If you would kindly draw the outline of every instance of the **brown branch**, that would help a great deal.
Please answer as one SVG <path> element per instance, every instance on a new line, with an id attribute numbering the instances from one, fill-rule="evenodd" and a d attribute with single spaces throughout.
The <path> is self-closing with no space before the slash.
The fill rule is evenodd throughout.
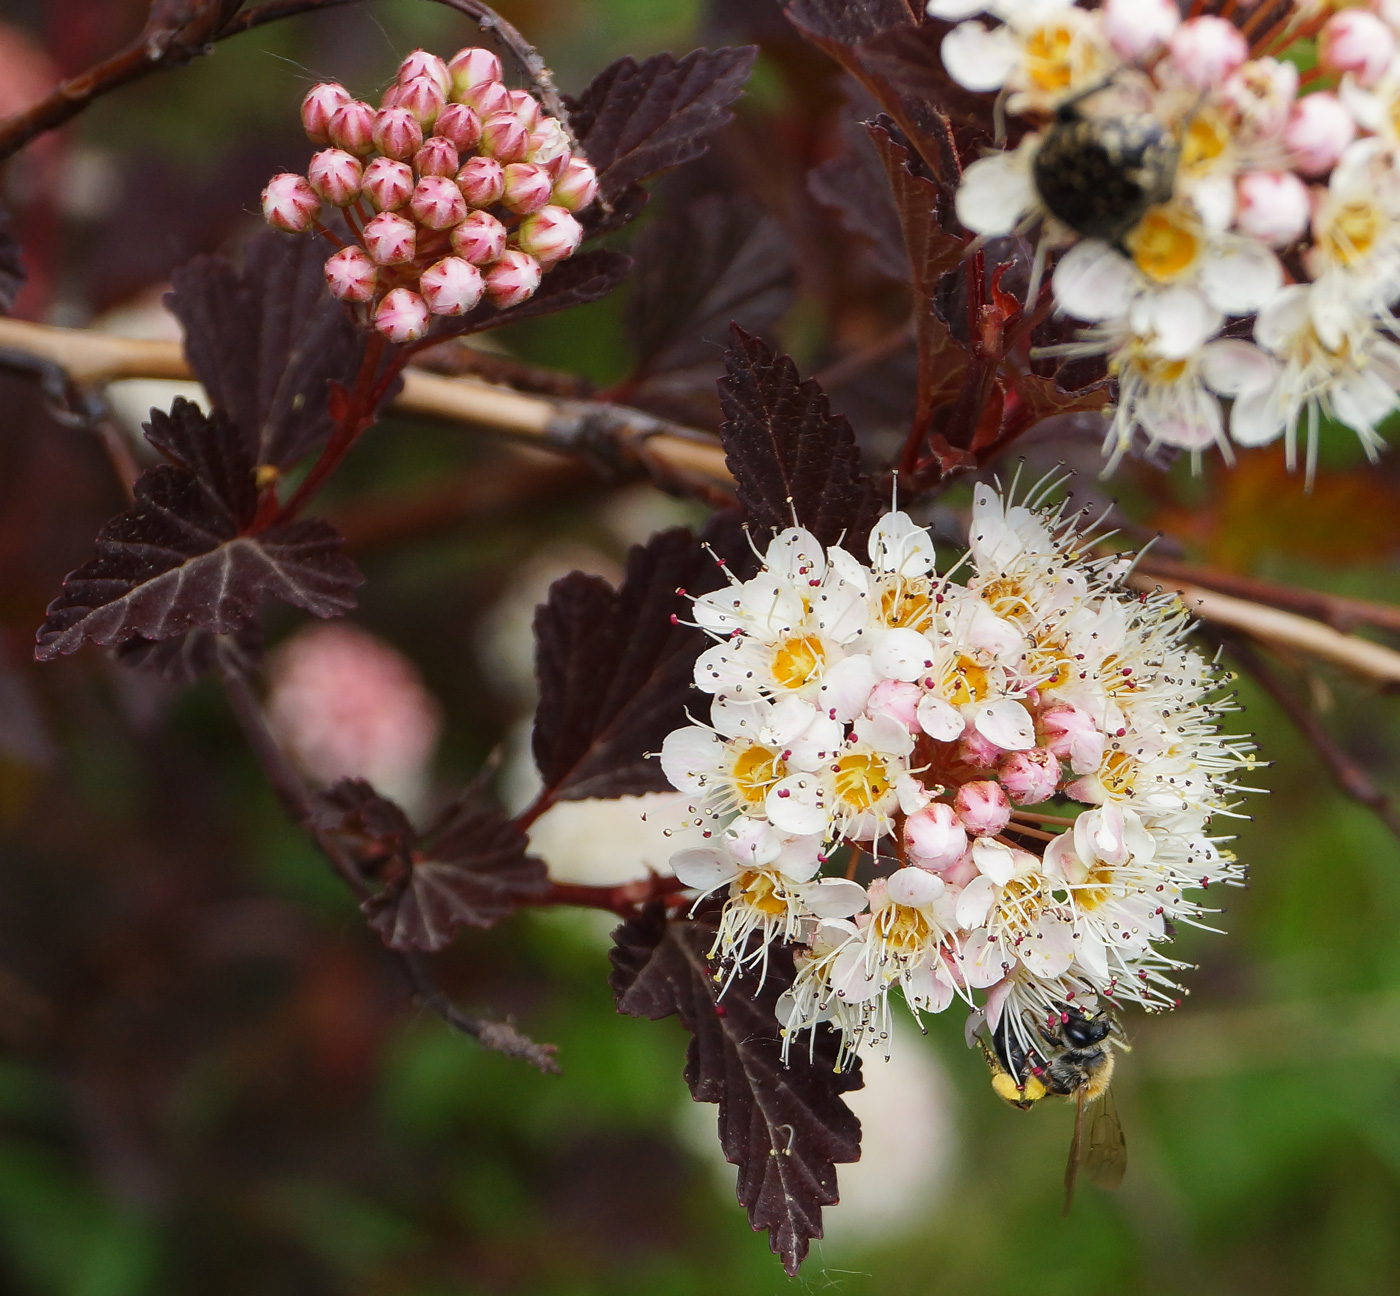
<path id="1" fill-rule="evenodd" d="M 362 903 L 373 892 L 357 865 L 335 835 L 317 826 L 306 784 L 285 755 L 269 727 L 261 705 L 240 662 L 221 639 L 218 650 L 219 673 L 232 710 L 242 732 L 288 815 L 309 835 L 333 869 Z M 419 955 L 401 953 L 396 956 L 418 1002 L 454 1028 L 477 1039 L 484 1047 L 531 1063 L 543 1072 L 558 1073 L 554 1046 L 537 1044 L 518 1032 L 509 1022 L 494 1022 L 464 1014 L 433 981 L 425 960 Z"/>
<path id="2" fill-rule="evenodd" d="M 614 886 L 592 886 L 583 884 L 553 883 L 548 892 L 526 903 L 538 906 L 565 905 L 610 911 L 624 918 L 633 917 L 644 906 L 659 899 L 674 904 L 682 899 L 681 894 L 687 887 L 675 876 L 650 873 L 646 878 Z"/>
<path id="3" fill-rule="evenodd" d="M 1341 792 L 1373 812 L 1393 835 L 1400 841 L 1400 819 L 1391 797 L 1376 785 L 1359 762 L 1331 735 L 1313 710 L 1284 683 L 1248 640 L 1228 632 L 1210 633 L 1260 685 L 1274 700 L 1323 762 Z"/>

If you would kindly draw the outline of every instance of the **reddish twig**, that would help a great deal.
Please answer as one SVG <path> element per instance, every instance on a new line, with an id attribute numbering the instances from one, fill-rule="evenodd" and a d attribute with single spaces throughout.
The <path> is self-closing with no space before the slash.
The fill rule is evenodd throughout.
<path id="1" fill-rule="evenodd" d="M 611 887 L 576 884 L 555 883 L 542 896 L 526 902 L 537 906 L 560 905 L 598 909 L 613 912 L 625 918 L 633 916 L 645 905 L 658 900 L 679 901 L 686 885 L 674 876 L 649 874 L 647 878 Z"/>

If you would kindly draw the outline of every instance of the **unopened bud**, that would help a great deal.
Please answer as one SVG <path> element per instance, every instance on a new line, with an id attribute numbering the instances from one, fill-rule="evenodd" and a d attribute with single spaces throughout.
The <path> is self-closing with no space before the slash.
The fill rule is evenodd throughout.
<path id="1" fill-rule="evenodd" d="M 1010 820 L 1011 810 L 1010 801 L 1000 784 L 991 780 L 964 783 L 957 791 L 954 807 L 958 817 L 969 833 L 979 836 L 991 836 L 1002 831 Z"/>
<path id="2" fill-rule="evenodd" d="M 378 211 L 396 211 L 406 203 L 413 194 L 415 183 L 413 170 L 408 164 L 385 157 L 378 157 L 371 161 L 364 171 L 361 188 Z"/>
<path id="3" fill-rule="evenodd" d="M 1312 177 L 1322 176 L 1333 167 L 1357 133 L 1355 121 L 1335 95 L 1324 90 L 1303 96 L 1294 104 L 1282 137 L 1294 168 L 1304 175 Z"/>
<path id="4" fill-rule="evenodd" d="M 457 147 L 449 139 L 439 136 L 433 136 L 427 140 L 414 156 L 413 165 L 417 172 L 423 176 L 454 177 L 460 164 Z"/>
<path id="5" fill-rule="evenodd" d="M 355 302 L 367 302 L 373 299 L 377 287 L 378 269 L 368 254 L 359 246 L 351 245 L 341 249 L 327 260 L 324 267 L 326 280 L 332 295 L 341 300 Z"/>
<path id="6" fill-rule="evenodd" d="M 299 233 L 311 228 L 320 212 L 321 201 L 304 176 L 292 173 L 283 173 L 272 177 L 262 194 L 262 211 L 267 222 L 275 228 L 288 232 Z"/>
<path id="7" fill-rule="evenodd" d="M 391 107 L 380 110 L 376 117 L 373 132 L 373 143 L 383 155 L 400 160 L 406 160 L 412 157 L 423 144 L 423 132 L 418 118 L 405 107 Z"/>
<path id="8" fill-rule="evenodd" d="M 578 221 L 564 209 L 556 206 L 546 206 L 522 221 L 516 232 L 514 241 L 520 249 L 535 257 L 546 268 L 572 255 L 578 248 L 582 240 L 583 231 Z M 906 707 L 901 707 L 891 698 L 891 705 L 896 707 L 895 718 L 913 733 L 917 725 L 914 715 L 919 698 L 916 694 Z M 876 714 L 874 694 L 869 705 L 871 714 Z"/>
<path id="9" fill-rule="evenodd" d="M 968 841 L 967 832 L 950 805 L 944 802 L 936 802 L 907 817 L 905 822 L 904 837 L 907 850 L 914 861 L 926 867 L 941 868 L 954 864 L 966 850 Z"/>
<path id="10" fill-rule="evenodd" d="M 502 308 L 518 305 L 532 296 L 539 286 L 541 278 L 541 267 L 533 257 L 516 249 L 508 249 L 499 261 L 489 269 L 485 276 L 486 290 L 495 305 Z"/>
<path id="11" fill-rule="evenodd" d="M 466 106 L 454 103 L 446 106 L 438 116 L 435 125 L 435 135 L 448 139 L 461 152 L 475 148 L 481 138 L 481 122 L 477 114 Z"/>
<path id="12" fill-rule="evenodd" d="M 1001 785 L 1011 799 L 1020 805 L 1032 805 L 1045 801 L 1055 793 L 1060 777 L 1059 760 L 1047 748 L 1038 747 L 1029 750 L 1010 753 L 1003 759 L 999 775 Z"/>
<path id="13" fill-rule="evenodd" d="M 1004 754 L 1004 750 L 988 739 L 974 728 L 970 728 L 958 741 L 957 751 L 957 760 L 974 769 L 994 769 Z"/>
<path id="14" fill-rule="evenodd" d="M 396 77 L 399 84 L 404 85 L 419 77 L 428 77 L 436 84 L 445 97 L 451 89 L 452 79 L 447 63 L 438 56 L 420 48 L 414 50 L 402 61 Z"/>
<path id="15" fill-rule="evenodd" d="M 328 129 L 329 139 L 335 146 L 361 157 L 367 156 L 374 148 L 375 109 L 366 102 L 352 100 L 339 108 L 331 118 Z"/>
<path id="16" fill-rule="evenodd" d="M 1218 86 L 1248 58 L 1249 45 L 1237 26 L 1223 18 L 1211 14 L 1188 19 L 1172 34 L 1169 44 L 1171 62 L 1187 82 L 1202 89 Z"/>
<path id="17" fill-rule="evenodd" d="M 439 113 L 447 103 L 442 90 L 430 77 L 421 76 L 400 85 L 396 100 L 396 106 L 411 112 L 425 131 L 431 130 Z"/>
<path id="18" fill-rule="evenodd" d="M 584 209 L 595 200 L 598 190 L 596 172 L 587 162 L 575 156 L 567 163 L 562 174 L 555 182 L 551 200 L 554 204 L 574 212 Z"/>
<path id="19" fill-rule="evenodd" d="M 503 71 L 499 58 L 489 50 L 479 47 L 466 47 L 458 51 L 447 64 L 451 76 L 454 93 L 460 97 L 461 93 L 485 82 L 501 82 Z"/>
<path id="20" fill-rule="evenodd" d="M 484 211 L 471 211 L 462 222 L 452 228 L 450 236 L 453 249 L 459 256 L 477 266 L 489 265 L 500 259 L 506 248 L 508 234 L 504 225 L 495 217 Z"/>
<path id="21" fill-rule="evenodd" d="M 513 112 L 497 112 L 483 118 L 481 148 L 482 154 L 495 158 L 503 164 L 523 161 L 529 149 L 529 133 L 527 129 Z"/>
<path id="22" fill-rule="evenodd" d="M 1389 69 L 1396 51 L 1396 38 L 1389 28 L 1379 17 L 1362 9 L 1347 9 L 1333 15 L 1322 29 L 1317 44 L 1318 61 L 1325 68 L 1337 74 L 1350 73 L 1362 87 L 1373 87 Z"/>
<path id="23" fill-rule="evenodd" d="M 312 142 L 325 143 L 330 140 L 329 129 L 331 119 L 339 108 L 352 101 L 350 94 L 342 85 L 332 82 L 322 82 L 312 87 L 302 101 L 301 116 L 304 128 Z"/>
<path id="24" fill-rule="evenodd" d="M 397 265 L 412 261 L 416 252 L 416 230 L 414 224 L 403 217 L 385 210 L 371 219 L 365 226 L 363 232 L 363 242 L 371 258 L 379 265 Z"/>
<path id="25" fill-rule="evenodd" d="M 872 717 L 885 716 L 893 719 L 912 733 L 920 732 L 917 710 L 924 691 L 916 684 L 895 680 L 882 680 L 872 691 L 866 703 L 866 713 Z M 554 222 L 561 216 L 568 216 L 561 208 L 550 206 L 522 223 L 517 234 L 519 245 L 546 264 L 562 258 L 545 256 L 532 245 L 535 241 L 531 236 L 537 223 Z M 572 217 L 567 217 L 579 236 L 564 255 L 570 255 L 581 238 L 581 228 Z"/>
<path id="26" fill-rule="evenodd" d="M 521 89 L 509 90 L 510 110 L 514 112 L 527 130 L 533 131 L 541 121 L 543 114 L 540 104 L 528 91 Z"/>
<path id="27" fill-rule="evenodd" d="M 467 313 L 481 300 L 485 286 L 481 273 L 476 267 L 461 257 L 454 256 L 441 259 L 422 273 L 419 290 L 431 312 L 436 315 L 455 316 Z"/>
<path id="28" fill-rule="evenodd" d="M 1240 230 L 1274 247 L 1285 247 L 1303 236 L 1309 223 L 1310 203 L 1308 188 L 1295 173 L 1287 172 L 1247 172 L 1239 178 L 1236 223 Z"/>
<path id="29" fill-rule="evenodd" d="M 1136 59 L 1157 49 L 1168 41 L 1181 23 L 1181 14 L 1174 0 L 1106 0 L 1101 9 L 1104 32 L 1115 52 L 1125 59 Z"/>
<path id="30" fill-rule="evenodd" d="M 504 170 L 499 162 L 492 158 L 478 157 L 468 159 L 459 170 L 456 177 L 456 182 L 466 202 L 473 207 L 485 207 L 493 205 L 500 201 L 504 192 Z"/>
<path id="31" fill-rule="evenodd" d="M 552 193 L 552 181 L 544 169 L 530 163 L 518 162 L 504 166 L 504 186 L 501 201 L 511 210 L 520 215 L 538 211 L 548 203 Z"/>
<path id="32" fill-rule="evenodd" d="M 312 189 L 324 200 L 338 207 L 343 207 L 354 201 L 361 191 L 362 169 L 359 160 L 347 151 L 332 148 L 319 151 L 313 155 L 308 168 L 308 181 Z"/>
<path id="33" fill-rule="evenodd" d="M 458 95 L 458 102 L 473 109 L 483 121 L 489 116 L 499 112 L 510 112 L 510 98 L 506 87 L 498 81 L 486 81 L 464 91 Z"/>
<path id="34" fill-rule="evenodd" d="M 427 333 L 431 318 L 427 305 L 419 294 L 405 288 L 397 288 L 387 294 L 375 312 L 374 323 L 377 330 L 391 342 L 404 343 L 419 340 Z"/>
<path id="35" fill-rule="evenodd" d="M 1037 728 L 1043 743 L 1057 758 L 1069 761 L 1075 774 L 1085 774 L 1097 768 L 1102 758 L 1105 738 L 1089 713 L 1071 704 L 1049 708 L 1040 714 L 1037 720 Z"/>
<path id="36" fill-rule="evenodd" d="M 571 158 L 571 147 L 568 137 L 559 121 L 552 117 L 544 117 L 531 133 L 527 160 L 544 168 L 553 180 L 557 180 L 563 173 Z"/>
<path id="37" fill-rule="evenodd" d="M 440 176 L 424 176 L 419 182 L 410 201 L 411 210 L 420 223 L 432 230 L 446 230 L 463 220 L 467 213 L 467 204 L 454 181 Z"/>

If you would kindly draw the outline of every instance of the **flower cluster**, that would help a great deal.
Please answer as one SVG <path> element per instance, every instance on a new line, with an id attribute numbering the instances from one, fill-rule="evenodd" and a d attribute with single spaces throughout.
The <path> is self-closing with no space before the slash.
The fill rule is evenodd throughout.
<path id="1" fill-rule="evenodd" d="M 1218 732 L 1217 674 L 1184 640 L 1190 618 L 1176 597 L 1125 590 L 1123 560 L 1085 556 L 1086 535 L 1060 510 L 1015 504 L 980 486 L 973 510 L 970 553 L 940 577 L 930 535 L 899 511 L 888 514 L 871 534 L 869 567 L 795 526 L 772 539 L 758 576 L 694 599 L 695 621 L 718 641 L 698 658 L 694 680 L 713 700 L 709 720 L 670 733 L 660 759 L 714 844 L 677 852 L 671 866 L 688 887 L 726 894 L 714 955 L 732 969 L 763 964 L 774 940 L 795 945 L 799 975 L 779 1004 L 789 1038 L 825 1019 L 840 1028 L 849 1049 L 871 1034 L 888 1038 L 888 994 L 897 987 L 917 1016 L 982 993 L 990 1026 L 1103 996 L 1156 1009 L 1175 1004 L 1177 962 L 1158 949 L 1180 922 L 1197 923 L 1204 909 L 1187 892 L 1242 878 L 1242 868 L 1207 829 L 1239 792 L 1233 776 L 1252 765 L 1250 742 Z"/>
<path id="2" fill-rule="evenodd" d="M 275 228 L 296 232 L 315 229 L 341 242 L 318 222 L 324 203 L 340 209 L 353 240 L 327 259 L 325 276 L 335 297 L 360 305 L 381 335 L 398 344 L 424 337 L 434 316 L 457 316 L 472 310 L 484 296 L 501 308 L 516 305 L 534 295 L 545 271 L 577 250 L 583 231 L 573 214 L 593 202 L 598 184 L 592 167 L 573 152 L 569 134 L 527 91 L 505 87 L 499 58 L 483 48 L 464 48 L 448 62 L 421 49 L 408 55 L 377 110 L 334 82 L 314 85 L 302 103 L 302 121 L 310 139 L 326 146 L 312 157 L 306 176 L 287 172 L 273 177 L 261 196 L 264 216 Z"/>
<path id="3" fill-rule="evenodd" d="M 1014 150 L 986 156 L 966 168 L 956 204 L 964 226 L 982 235 L 1005 234 L 1043 220 L 1041 247 L 1064 248 L 1051 284 L 1058 309 L 1093 326 L 1065 353 L 1105 355 L 1121 391 L 1105 447 L 1115 464 L 1140 427 L 1152 442 L 1198 452 L 1214 444 L 1229 452 L 1222 398 L 1229 398 L 1228 436 L 1241 445 L 1262 445 L 1284 435 L 1292 466 L 1300 426 L 1306 427 L 1311 471 L 1321 415 L 1351 426 L 1372 458 L 1382 443 L 1376 425 L 1400 403 L 1400 356 L 1392 307 L 1400 295 L 1400 10 L 1389 3 L 1343 8 L 1299 0 L 1285 7 L 1241 3 L 1183 19 L 1175 0 L 1109 0 L 1090 10 L 1066 0 L 929 0 L 928 14 L 956 23 L 941 43 L 944 66 L 955 81 L 971 90 L 999 92 L 1009 113 L 1030 117 L 1032 128 Z M 1104 234 L 1114 203 L 1124 223 Z"/>

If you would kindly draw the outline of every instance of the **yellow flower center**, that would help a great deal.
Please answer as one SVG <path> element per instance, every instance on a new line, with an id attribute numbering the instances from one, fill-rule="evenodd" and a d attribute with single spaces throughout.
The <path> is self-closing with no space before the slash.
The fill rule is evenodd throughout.
<path id="1" fill-rule="evenodd" d="M 1386 218 L 1376 205 L 1360 200 L 1353 200 L 1341 207 L 1326 224 L 1321 236 L 1321 240 L 1330 258 L 1344 265 L 1350 265 L 1366 256 L 1372 249 L 1387 224 Z"/>
<path id="2" fill-rule="evenodd" d="M 786 769 L 778 753 L 762 745 L 755 745 L 746 749 L 735 759 L 731 773 L 734 787 L 745 802 L 752 806 L 761 805 L 770 787 L 785 776 Z"/>
<path id="3" fill-rule="evenodd" d="M 911 579 L 896 576 L 882 587 L 881 594 L 881 612 L 884 623 L 891 628 L 904 628 L 921 629 L 931 622 L 934 604 L 928 580 L 923 578 Z"/>
<path id="4" fill-rule="evenodd" d="M 897 955 L 915 956 L 924 949 L 932 936 L 932 927 L 923 913 L 915 908 L 895 903 L 891 903 L 873 916 L 873 924 L 877 934 L 887 947 Z"/>
<path id="5" fill-rule="evenodd" d="M 783 917 L 787 911 L 786 893 L 781 891 L 772 874 L 756 872 L 742 872 L 736 880 L 737 896 L 743 903 L 767 917 Z"/>
<path id="6" fill-rule="evenodd" d="M 854 753 L 844 756 L 836 763 L 834 785 L 837 797 L 846 805 L 858 811 L 868 810 L 890 791 L 891 784 L 883 765 L 875 756 L 861 753 Z"/>
<path id="7" fill-rule="evenodd" d="M 1004 577 L 992 581 L 979 588 L 978 592 L 982 598 L 1000 617 L 1013 617 L 1033 613 L 1033 609 L 1018 580 L 1010 577 Z"/>
<path id="8" fill-rule="evenodd" d="M 1230 134 L 1228 124 L 1217 114 L 1199 111 L 1191 120 L 1182 137 L 1179 165 L 1182 170 L 1203 169 L 1222 155 L 1229 142 Z"/>
<path id="9" fill-rule="evenodd" d="M 1183 213 L 1163 206 L 1151 209 L 1127 236 L 1126 243 L 1136 265 L 1147 276 L 1157 282 L 1170 282 L 1191 267 L 1198 255 L 1200 240 Z"/>
<path id="10" fill-rule="evenodd" d="M 959 657 L 950 670 L 946 673 L 943 683 L 944 695 L 953 706 L 960 706 L 978 701 L 986 693 L 988 681 L 987 672 L 970 657 L 964 655 Z"/>
<path id="11" fill-rule="evenodd" d="M 1121 796 L 1130 790 L 1137 773 L 1137 761 L 1126 753 L 1119 751 L 1112 751 L 1106 757 L 1100 772 L 1100 780 L 1106 790 L 1115 796 Z"/>
<path id="12" fill-rule="evenodd" d="M 1026 70 L 1034 87 L 1046 92 L 1060 91 L 1069 88 L 1074 78 L 1074 60 L 1076 37 L 1069 25 L 1064 23 L 1045 24 L 1032 32 L 1025 44 Z"/>
<path id="13" fill-rule="evenodd" d="M 1033 927 L 1045 906 L 1045 895 L 1038 874 L 1022 878 L 1013 878 L 1003 886 L 997 904 L 997 914 L 1003 928 L 1013 937 L 1023 934 Z"/>
<path id="14" fill-rule="evenodd" d="M 782 687 L 788 689 L 801 688 L 817 675 L 824 663 L 825 655 L 820 641 L 815 636 L 801 636 L 786 640 L 777 650 L 774 657 L 772 669 L 775 680 Z"/>
<path id="15" fill-rule="evenodd" d="M 1113 881 L 1112 869 L 1101 861 L 1096 866 L 1088 871 L 1084 884 L 1075 888 L 1075 899 L 1080 908 L 1086 911 L 1094 911 L 1110 898 Z"/>

